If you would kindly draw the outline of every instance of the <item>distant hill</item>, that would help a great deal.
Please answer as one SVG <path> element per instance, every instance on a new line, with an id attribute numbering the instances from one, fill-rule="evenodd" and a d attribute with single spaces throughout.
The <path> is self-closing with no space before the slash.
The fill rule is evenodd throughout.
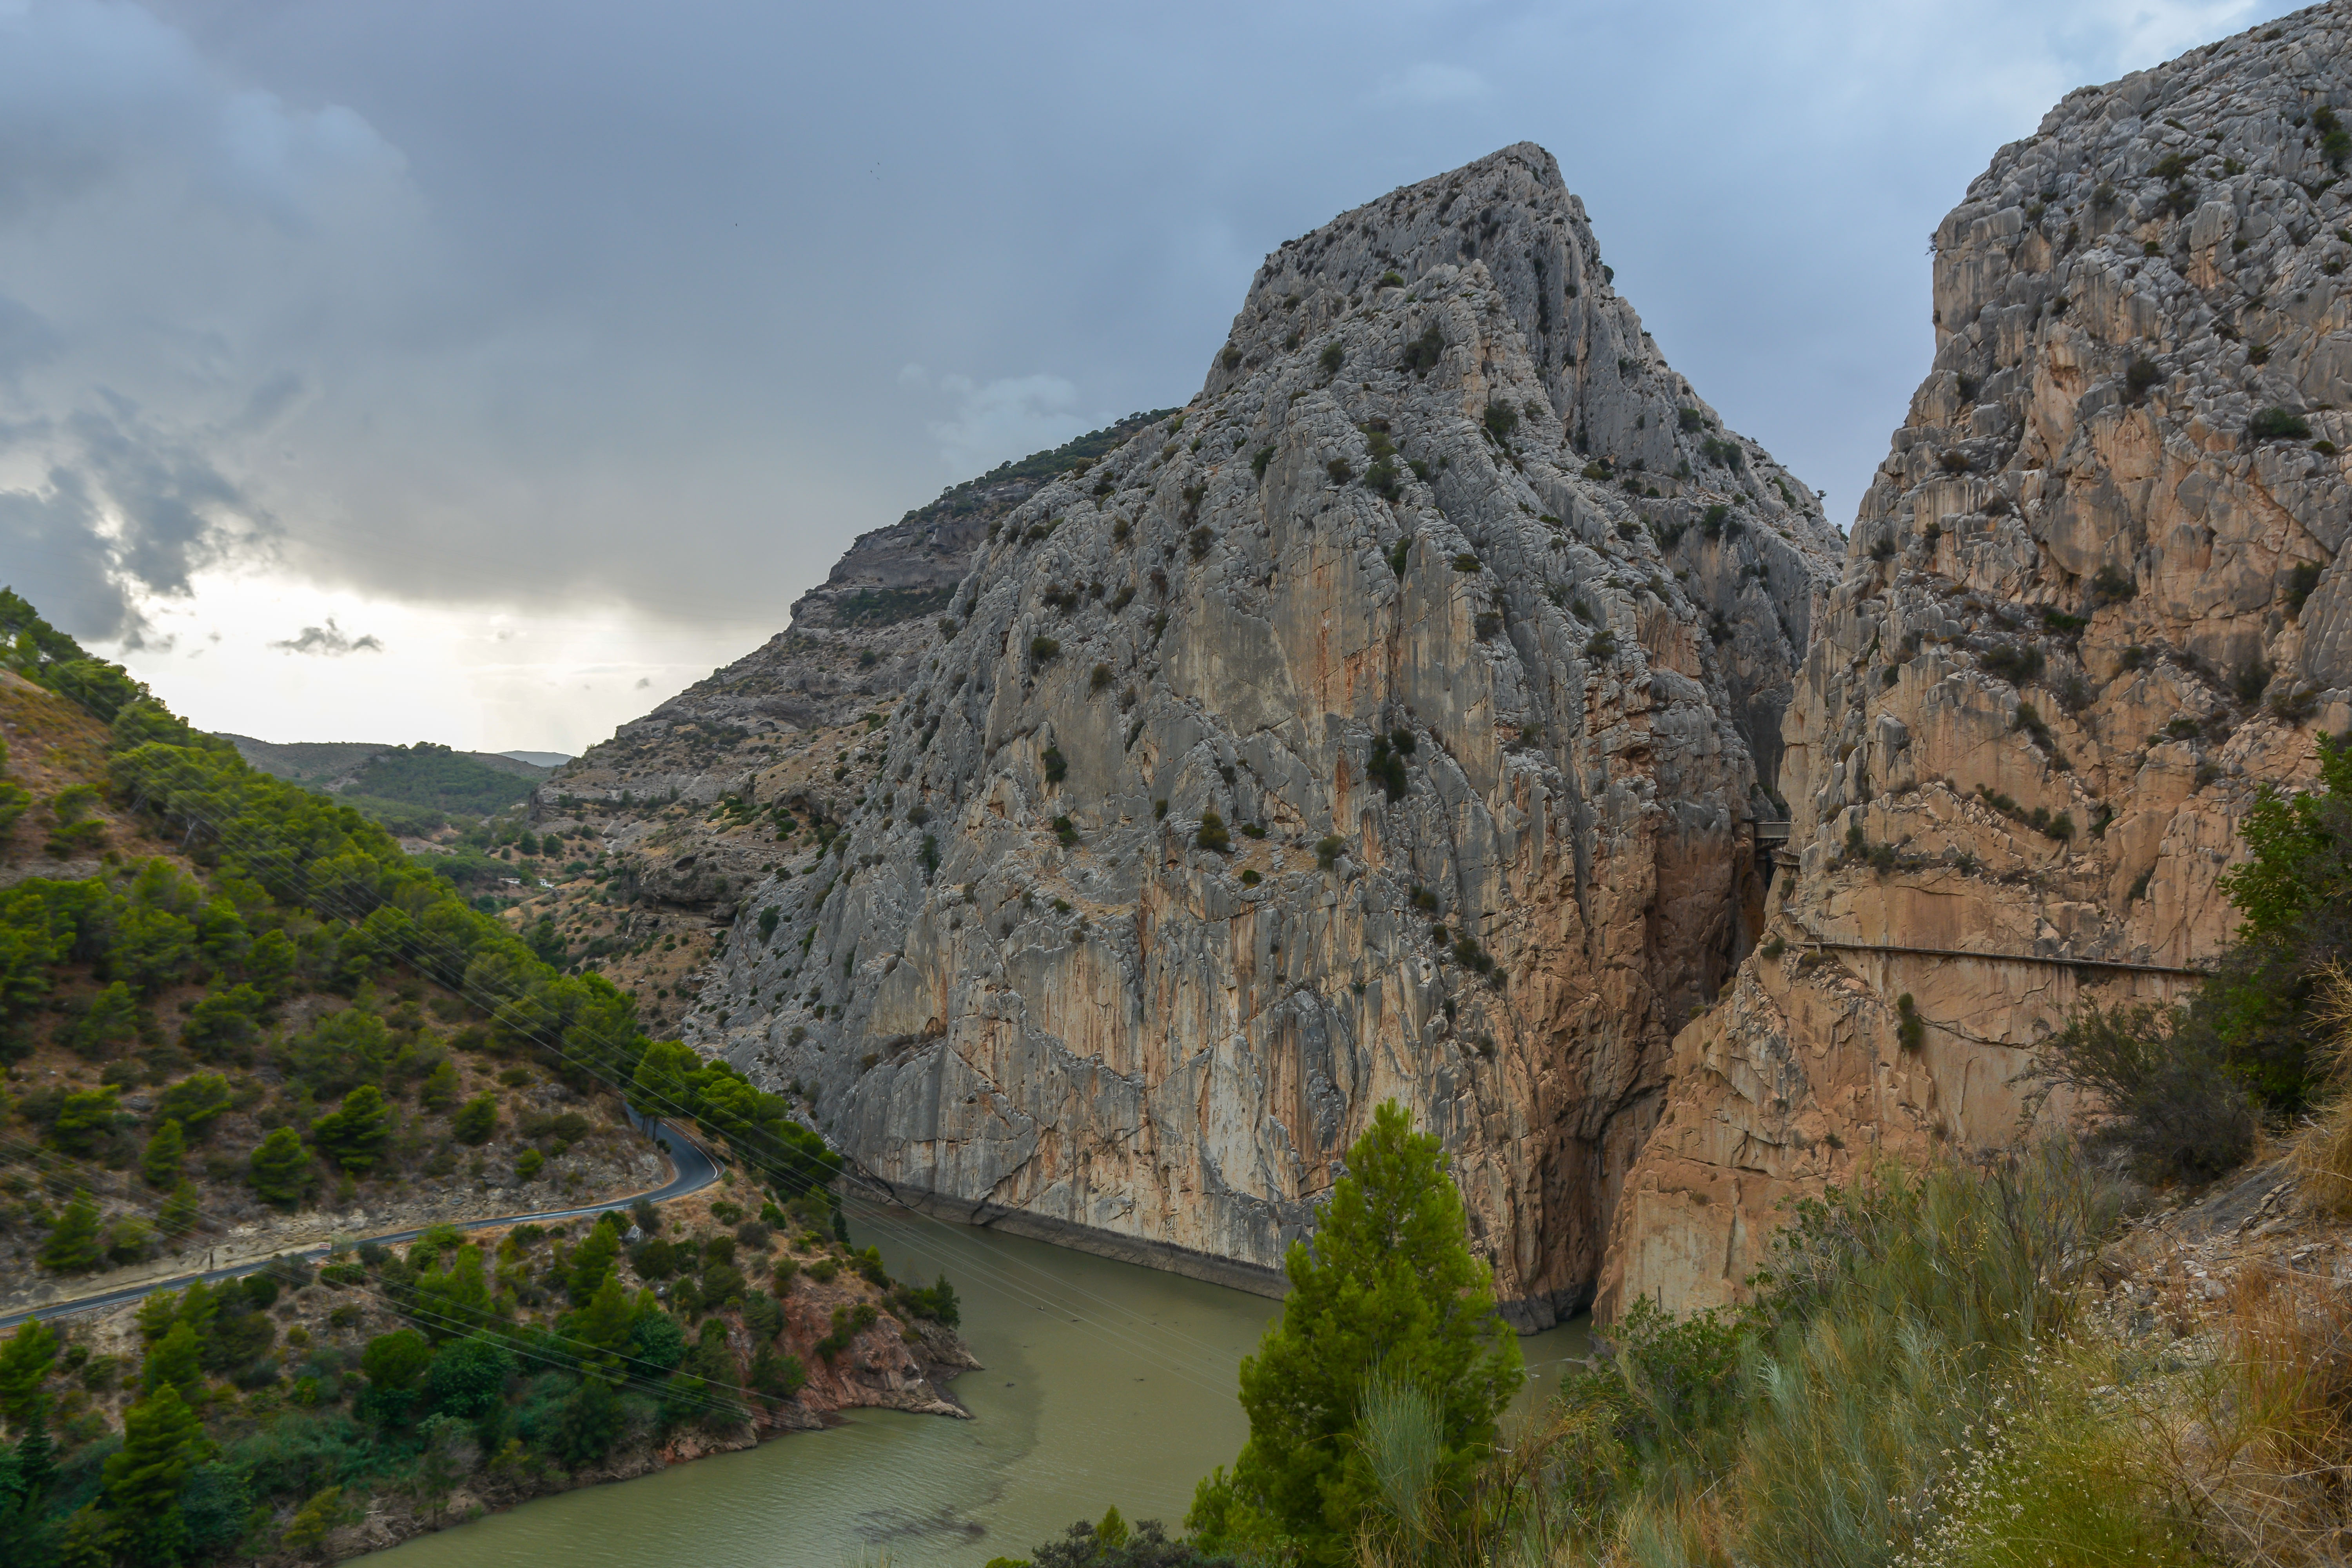
<path id="1" fill-rule="evenodd" d="M 572 754 L 542 751 L 511 750 L 497 754 L 509 759 L 527 763 L 536 767 L 551 770 L 572 760 Z"/>
<path id="2" fill-rule="evenodd" d="M 417 836 L 445 827 L 451 817 L 481 818 L 523 802 L 551 768 L 530 759 L 558 754 L 533 752 L 522 754 L 462 752 L 425 741 L 410 746 L 364 742 L 272 742 L 234 734 L 225 736 L 249 764 L 276 777 L 332 795 L 401 834 Z"/>

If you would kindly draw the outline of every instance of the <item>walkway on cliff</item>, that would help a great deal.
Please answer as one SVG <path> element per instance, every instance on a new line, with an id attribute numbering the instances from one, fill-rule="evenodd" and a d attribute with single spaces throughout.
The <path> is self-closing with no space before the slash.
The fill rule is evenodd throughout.
<path id="1" fill-rule="evenodd" d="M 625 1194 L 584 1206 L 446 1222 L 462 1232 L 534 1222 L 558 1222 L 625 1209 L 642 1200 L 658 1202 L 692 1194 L 716 1183 L 721 1171 L 718 1162 L 690 1139 L 663 1121 L 652 1121 L 646 1129 L 669 1157 L 675 1173 L 672 1180 L 658 1188 Z M 179 1289 L 199 1280 L 210 1283 L 260 1271 L 277 1258 L 325 1256 L 334 1243 L 312 1245 L 246 1260 L 228 1267 L 163 1279 L 84 1297 L 64 1300 L 0 1317 L 0 1329 L 9 1329 L 33 1318 L 48 1319 L 110 1310 L 162 1290 Z M 432 1226 L 352 1239 L 351 1246 L 364 1242 L 386 1244 L 416 1240 Z"/>

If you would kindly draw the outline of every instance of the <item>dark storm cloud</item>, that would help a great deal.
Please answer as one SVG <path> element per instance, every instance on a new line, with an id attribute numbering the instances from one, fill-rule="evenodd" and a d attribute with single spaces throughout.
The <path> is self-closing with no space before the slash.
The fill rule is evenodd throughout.
<path id="1" fill-rule="evenodd" d="M 227 548 L 260 549 L 272 531 L 265 519 L 196 447 L 157 431 L 121 398 L 104 398 L 104 407 L 81 410 L 53 425 L 38 420 L 0 426 L 0 465 L 15 459 L 39 476 L 0 489 L 0 574 L 59 623 L 91 637 L 137 644 L 144 628 L 140 603 L 187 595 L 191 575 Z"/>
<path id="2" fill-rule="evenodd" d="M 770 628 L 846 541 L 962 476 L 1128 409 L 1180 401 L 1194 392 L 1261 256 L 1345 208 L 1523 138 L 1549 145 L 1591 211 L 1608 258 L 1671 360 L 1736 424 L 1850 510 L 1929 354 L 1925 237 L 1990 156 L 2064 93 L 2285 7 L 2145 0 L 1942 7 L 1857 0 L 1664 7 L 1484 3 L 1267 7 L 626 5 L 604 0 L 421 7 L 406 0 L 0 1 L 0 271 L 28 325 L 0 306 L 0 416 L 47 421 L 62 445 L 0 487 L 90 630 L 124 624 L 121 593 L 171 592 L 202 559 L 276 548 L 288 569 L 374 593 L 443 602 L 621 600 L 653 616 Z M 142 410 L 119 445 L 82 422 L 114 419 L 109 388 Z M 289 520 L 274 545 L 253 517 Z"/>

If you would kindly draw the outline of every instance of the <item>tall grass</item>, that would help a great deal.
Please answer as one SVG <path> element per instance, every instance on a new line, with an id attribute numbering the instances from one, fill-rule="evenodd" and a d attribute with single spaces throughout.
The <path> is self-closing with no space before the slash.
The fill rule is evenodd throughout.
<path id="1" fill-rule="evenodd" d="M 1638 1309 L 1614 1328 L 1612 1364 L 1570 1385 L 1540 1425 L 1509 1436 L 1464 1496 L 1419 1504 L 1421 1526 L 1405 1531 L 1397 1514 L 1366 1533 L 1365 1564 L 1607 1564 L 1613 1568 L 1908 1568 L 1927 1564 L 2186 1564 L 2189 1551 L 2162 1474 L 2090 1395 L 2123 1375 L 2083 1331 L 2084 1279 L 2118 1208 L 2117 1194 L 2066 1144 L 1974 1163 L 1878 1172 L 1868 1186 L 1799 1206 L 1753 1307 L 1679 1323 Z"/>

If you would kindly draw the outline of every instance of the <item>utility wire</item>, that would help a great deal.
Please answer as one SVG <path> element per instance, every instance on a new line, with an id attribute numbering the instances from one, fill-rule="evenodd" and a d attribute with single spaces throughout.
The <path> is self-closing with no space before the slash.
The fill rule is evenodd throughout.
<path id="1" fill-rule="evenodd" d="M 1139 1349 L 1134 1338 L 1121 1334 L 1129 1351 L 1164 1372 L 1212 1389 L 1223 1386 L 1231 1375 L 1222 1352 L 1081 1289 L 1021 1258 L 1012 1261 L 1065 1290 L 1072 1290 L 1138 1321 L 1164 1340 L 1184 1341 L 1196 1352 L 1173 1363 L 1163 1349 Z M 505 1006 L 503 1000 L 467 985 L 463 977 L 468 954 L 444 939 L 438 939 L 412 923 L 390 942 L 412 966 L 436 979 L 453 972 L 458 979 L 441 982 L 493 1016 Z M 309 868 L 255 835 L 230 832 L 224 825 L 185 809 L 175 810 L 159 802 L 159 808 L 210 833 L 215 841 L 246 858 L 265 857 L 309 889 L 313 908 L 330 904 Z M 687 1106 L 640 1085 L 617 1083 L 591 1061 L 583 1060 L 535 1026 L 516 1019 L 512 1028 L 551 1055 L 628 1095 L 634 1089 L 685 1123 L 698 1121 Z M 1007 1293 L 1066 1313 L 1069 1305 L 1021 1285 L 1003 1267 L 977 1266 L 968 1259 L 962 1267 Z M 842 1172 L 867 1198 L 946 1229 L 947 1223 L 922 1214 L 853 1165 Z M 807 1173 L 807 1155 L 757 1128 L 747 1129 L 743 1142 L 765 1142 L 771 1158 Z M 1119 1331 L 1094 1323 L 1081 1312 L 1071 1319 L 1095 1337 Z M 432 957 L 427 944 L 439 947 L 439 966 L 419 961 L 420 951 Z M 347 912 L 341 917 L 356 925 L 359 918 Z M 1196 1373 L 1208 1373 L 1216 1383 L 1202 1382 Z"/>

